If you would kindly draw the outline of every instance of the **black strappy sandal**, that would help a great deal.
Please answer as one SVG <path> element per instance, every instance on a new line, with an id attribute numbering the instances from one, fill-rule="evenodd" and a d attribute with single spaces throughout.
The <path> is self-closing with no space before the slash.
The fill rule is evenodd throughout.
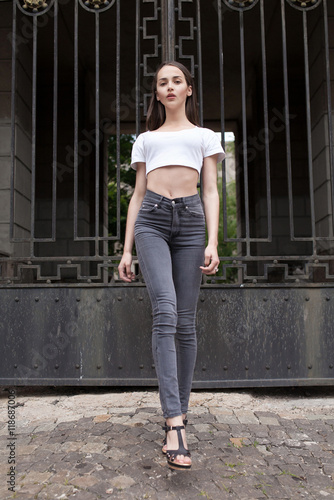
<path id="1" fill-rule="evenodd" d="M 168 428 L 166 421 L 165 424 L 162 428 L 165 432 L 165 436 L 162 442 L 162 452 L 165 456 L 167 451 L 167 450 L 163 448 L 167 445 L 167 426 Z M 188 421 L 186 417 L 183 421 L 184 426 L 186 427 L 188 423 Z"/>
<path id="2" fill-rule="evenodd" d="M 177 431 L 179 447 L 177 450 L 167 450 L 166 454 L 168 466 L 172 469 L 177 470 L 188 470 L 191 468 L 191 464 L 180 464 L 174 461 L 178 455 L 182 455 L 186 457 L 191 457 L 189 450 L 185 449 L 182 436 L 180 431 L 186 428 L 183 424 L 182 426 L 166 426 L 166 432 L 170 431 L 175 430 Z"/>

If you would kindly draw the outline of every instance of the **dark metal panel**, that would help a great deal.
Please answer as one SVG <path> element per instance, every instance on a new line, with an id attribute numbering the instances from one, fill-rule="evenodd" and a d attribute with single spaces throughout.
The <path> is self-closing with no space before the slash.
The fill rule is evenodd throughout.
<path id="1" fill-rule="evenodd" d="M 0 371 L 0 383 L 22 385 L 42 384 L 63 385 L 156 385 L 155 371 L 151 352 L 151 309 L 145 287 L 95 288 L 41 288 L 32 290 L 19 287 L 0 290 L 0 305 L 3 312 L 0 324 L 0 335 L 2 347 L 2 361 Z M 206 288 L 201 290 L 198 308 L 198 357 L 196 366 L 194 387 L 232 387 L 290 385 L 334 385 L 334 342 L 332 322 L 334 315 L 334 289 L 310 288 L 293 289 L 289 288 L 266 289 L 251 287 L 232 289 Z"/>

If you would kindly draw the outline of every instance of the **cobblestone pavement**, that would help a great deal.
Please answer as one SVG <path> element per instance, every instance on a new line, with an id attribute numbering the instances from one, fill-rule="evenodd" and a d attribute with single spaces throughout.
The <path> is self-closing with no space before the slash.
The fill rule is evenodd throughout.
<path id="1" fill-rule="evenodd" d="M 334 499 L 334 388 L 268 389 L 205 392 L 197 391 L 192 393 L 187 432 L 189 446 L 192 453 L 193 466 L 190 471 L 170 471 L 161 452 L 162 419 L 156 390 L 124 391 L 106 388 L 29 388 L 15 388 L 15 429 L 8 427 L 8 388 L 0 389 L 0 499 L 74 499 L 78 500 L 107 499 L 182 499 L 246 499 Z M 15 467 L 10 477 L 10 458 L 15 459 Z M 11 478 L 16 492 L 7 490 Z"/>

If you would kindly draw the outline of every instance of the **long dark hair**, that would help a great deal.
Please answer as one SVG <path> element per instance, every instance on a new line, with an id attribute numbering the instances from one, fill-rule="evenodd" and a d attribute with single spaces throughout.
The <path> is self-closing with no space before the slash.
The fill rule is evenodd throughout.
<path id="1" fill-rule="evenodd" d="M 148 109 L 146 124 L 147 130 L 156 130 L 165 122 L 166 118 L 165 108 L 163 104 L 156 99 L 157 77 L 159 71 L 166 65 L 175 66 L 183 72 L 187 85 L 192 87 L 192 95 L 187 97 L 185 109 L 187 118 L 189 121 L 195 125 L 199 125 L 199 121 L 196 91 L 193 78 L 189 70 L 182 64 L 176 61 L 168 61 L 162 63 L 156 70 L 152 84 L 152 94 Z"/>

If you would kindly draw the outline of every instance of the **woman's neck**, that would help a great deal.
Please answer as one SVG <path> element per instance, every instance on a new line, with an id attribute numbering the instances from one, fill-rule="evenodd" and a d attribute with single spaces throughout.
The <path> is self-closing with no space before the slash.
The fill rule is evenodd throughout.
<path id="1" fill-rule="evenodd" d="M 166 110 L 166 118 L 164 124 L 161 126 L 168 128 L 174 129 L 187 128 L 191 126 L 192 125 L 190 121 L 188 119 L 185 112 L 185 109 L 176 110 L 174 111 L 167 109 Z"/>

